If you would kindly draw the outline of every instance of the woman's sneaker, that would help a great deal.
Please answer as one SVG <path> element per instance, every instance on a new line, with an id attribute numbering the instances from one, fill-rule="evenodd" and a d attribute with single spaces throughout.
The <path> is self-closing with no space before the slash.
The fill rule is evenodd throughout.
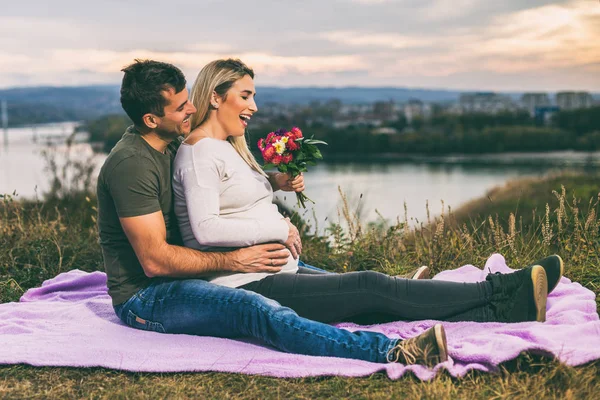
<path id="1" fill-rule="evenodd" d="M 512 273 L 506 274 L 497 273 L 488 275 L 486 280 L 490 282 L 492 286 L 492 291 L 491 306 L 495 309 L 496 320 L 499 322 L 516 322 L 533 321 L 544 322 L 546 317 L 546 307 L 548 288 L 548 282 L 544 268 L 539 265 L 534 265 Z"/>
<path id="2" fill-rule="evenodd" d="M 421 266 L 421 267 L 409 273 L 405 274 L 397 275 L 398 278 L 409 279 L 429 279 L 430 277 L 430 271 L 429 267 L 425 266 Z"/>
<path id="3" fill-rule="evenodd" d="M 439 363 L 447 361 L 448 355 L 445 331 L 441 324 L 437 324 L 416 337 L 400 341 L 387 353 L 387 362 L 398 362 L 405 365 L 418 364 L 433 367 Z"/>
<path id="4" fill-rule="evenodd" d="M 564 272 L 564 263 L 561 257 L 557 255 L 552 255 L 540 260 L 539 260 L 531 265 L 538 265 L 544 268 L 547 277 L 548 287 L 547 292 L 550 293 L 553 291 L 559 282 Z"/>

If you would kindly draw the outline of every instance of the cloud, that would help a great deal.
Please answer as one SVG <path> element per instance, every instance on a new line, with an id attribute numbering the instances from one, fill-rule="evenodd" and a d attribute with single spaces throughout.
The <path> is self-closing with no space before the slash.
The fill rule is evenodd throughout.
<path id="1" fill-rule="evenodd" d="M 467 15 L 472 14 L 481 3 L 480 1 L 476 0 L 436 0 L 431 4 L 427 3 L 419 12 L 420 19 L 431 22 L 438 22 L 442 20 L 448 20 L 453 19 Z"/>
<path id="2" fill-rule="evenodd" d="M 181 67 L 191 81 L 205 63 L 213 59 L 232 56 L 241 58 L 257 71 L 257 81 L 283 85 L 384 85 L 461 88 L 520 89 L 526 87 L 548 88 L 576 84 L 575 88 L 600 90 L 597 76 L 600 63 L 600 48 L 595 43 L 600 36 L 600 7 L 595 0 L 541 0 L 490 2 L 470 0 L 306 0 L 301 7 L 284 2 L 265 2 L 260 0 L 242 14 L 227 12 L 242 2 L 231 0 L 226 9 L 218 2 L 193 4 L 175 0 L 167 10 L 159 0 L 146 0 L 142 8 L 130 3 L 112 2 L 92 5 L 92 10 L 77 10 L 79 2 L 75 0 L 56 0 L 61 6 L 52 6 L 37 0 L 31 0 L 36 6 L 12 1 L 0 20 L 0 86 L 44 84 L 118 83 L 121 76 L 120 69 L 137 57 L 154 58 L 172 62 Z"/>
<path id="3" fill-rule="evenodd" d="M 406 35 L 402 35 L 391 33 L 385 33 L 365 34 L 360 32 L 346 31 L 333 31 L 331 32 L 323 32 L 320 36 L 325 39 L 333 42 L 350 46 L 363 47 L 379 47 L 391 49 L 401 49 L 413 47 L 421 47 L 428 44 L 429 40 L 419 37 L 414 37 Z"/>
<path id="4" fill-rule="evenodd" d="M 394 0 L 351 0 L 352 3 L 356 3 L 361 4 L 370 5 L 377 4 L 375 5 L 381 4 L 388 3 Z"/>
<path id="5" fill-rule="evenodd" d="M 588 1 L 576 0 L 560 5 L 547 5 L 525 10 L 498 15 L 483 26 L 449 30 L 441 34 L 418 35 L 386 33 L 373 33 L 361 31 L 339 31 L 323 33 L 320 37 L 355 51 L 366 52 L 365 48 L 371 49 L 368 58 L 373 79 L 414 81 L 420 78 L 434 78 L 460 76 L 476 71 L 486 73 L 491 77 L 498 75 L 513 76 L 514 84 L 509 88 L 503 84 L 501 88 L 519 90 L 522 86 L 523 78 L 518 75 L 529 76 L 550 72 L 555 72 L 556 85 L 560 85 L 565 70 L 579 69 L 585 76 L 578 81 L 581 89 L 592 88 L 596 90 L 600 89 L 600 81 L 593 79 L 592 71 L 596 71 L 600 62 L 600 49 L 596 42 L 600 35 L 600 7 Z M 469 86 L 468 82 L 460 81 L 461 86 Z M 499 87 L 491 83 L 488 87 Z M 582 88 L 581 82 L 588 82 Z"/>
<path id="6" fill-rule="evenodd" d="M 258 75 L 265 75 L 271 78 L 283 77 L 288 73 L 303 75 L 337 73 L 365 68 L 365 64 L 357 56 L 292 56 L 284 57 L 262 52 L 233 53 L 223 52 L 156 52 L 142 49 L 127 51 L 117 51 L 90 49 L 53 49 L 36 56 L 0 52 L 0 68 L 4 74 L 13 76 L 17 74 L 37 76 L 48 84 L 80 84 L 79 80 L 85 76 L 88 80 L 90 74 L 97 74 L 94 83 L 115 82 L 121 75 L 120 70 L 136 58 L 161 60 L 175 64 L 187 73 L 188 80 L 192 80 L 203 66 L 209 62 L 218 58 L 237 57 L 253 67 Z M 64 76 L 68 76 L 69 80 L 65 83 Z"/>

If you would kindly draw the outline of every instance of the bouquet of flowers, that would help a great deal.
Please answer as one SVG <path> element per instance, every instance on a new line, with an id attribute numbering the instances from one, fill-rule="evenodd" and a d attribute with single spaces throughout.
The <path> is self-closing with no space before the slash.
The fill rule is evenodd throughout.
<path id="1" fill-rule="evenodd" d="M 328 145 L 323 141 L 303 137 L 302 131 L 297 127 L 293 127 L 289 132 L 284 129 L 279 129 L 274 132 L 270 132 L 266 138 L 261 138 L 258 142 L 258 147 L 266 164 L 261 168 L 268 169 L 277 168 L 279 172 L 286 173 L 293 178 L 306 171 L 308 165 L 316 165 L 316 160 L 323 158 L 321 153 L 317 146 L 321 144 Z M 302 192 L 296 193 L 298 205 L 306 209 L 306 201 L 315 202 L 310 199 Z"/>

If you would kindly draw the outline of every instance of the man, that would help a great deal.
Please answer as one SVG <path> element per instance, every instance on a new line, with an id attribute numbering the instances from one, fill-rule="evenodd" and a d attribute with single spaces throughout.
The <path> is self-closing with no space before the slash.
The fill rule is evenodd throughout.
<path id="1" fill-rule="evenodd" d="M 210 284 L 198 277 L 216 271 L 249 272 L 278 272 L 287 262 L 289 251 L 281 244 L 264 244 L 227 252 L 202 252 L 182 247 L 173 211 L 171 181 L 171 165 L 181 137 L 190 132 L 190 117 L 197 109 L 189 102 L 185 78 L 179 69 L 169 64 L 147 60 L 137 60 L 125 68 L 121 91 L 121 105 L 134 123 L 126 132 L 108 156 L 98 178 L 99 232 L 110 294 L 116 314 L 128 325 L 140 329 L 162 332 L 231 337 L 248 336 L 258 338 L 281 350 L 293 353 L 361 359 L 376 362 L 391 362 L 434 364 L 446 360 L 447 352 L 443 328 L 440 324 L 415 338 L 403 341 L 373 332 L 351 332 L 300 317 L 292 310 L 253 292 Z M 298 235 L 297 229 L 290 225 L 290 237 Z"/>
<path id="2" fill-rule="evenodd" d="M 182 247 L 176 220 L 173 214 L 171 182 L 171 164 L 181 138 L 190 131 L 190 117 L 196 110 L 188 100 L 185 78 L 180 70 L 166 64 L 149 61 L 138 61 L 123 70 L 125 74 L 121 91 L 122 106 L 134 123 L 111 152 L 101 170 L 98 181 L 99 223 L 100 240 L 108 276 L 109 293 L 115 305 L 122 303 L 148 284 L 151 278 L 164 276 L 179 277 L 197 276 L 207 272 L 225 270 L 241 272 L 255 271 L 278 272 L 289 256 L 282 245 L 274 244 L 251 247 L 228 253 L 203 253 Z"/>

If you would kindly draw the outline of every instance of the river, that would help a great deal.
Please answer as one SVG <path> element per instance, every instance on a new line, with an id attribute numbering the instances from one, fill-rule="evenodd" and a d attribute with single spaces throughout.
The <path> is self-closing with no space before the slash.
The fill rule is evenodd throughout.
<path id="1" fill-rule="evenodd" d="M 321 232 L 327 221 L 337 222 L 341 199 L 338 188 L 346 195 L 352 212 L 361 209 L 361 221 L 374 221 L 381 217 L 391 221 L 404 218 L 404 204 L 406 203 L 408 218 L 412 225 L 426 219 L 426 202 L 430 204 L 431 216 L 441 214 L 442 201 L 453 209 L 470 200 L 484 195 L 487 191 L 512 179 L 523 177 L 541 176 L 552 170 L 567 168 L 600 168 L 600 153 L 555 152 L 551 153 L 486 155 L 477 157 L 467 156 L 426 157 L 380 162 L 345 162 L 323 163 L 310 169 L 306 176 L 306 194 L 317 203 L 302 211 L 307 219 L 314 222 L 315 216 Z M 74 123 L 42 125 L 35 127 L 8 129 L 8 147 L 0 139 L 0 194 L 16 194 L 16 198 L 42 198 L 49 187 L 49 175 L 45 169 L 48 164 L 42 153 L 49 149 L 47 143 L 73 130 Z M 59 169 L 69 153 L 72 159 L 89 160 L 99 168 L 105 158 L 106 154 L 94 154 L 89 144 L 81 143 L 70 146 L 61 145 L 52 147 Z M 278 192 L 275 196 L 290 206 L 295 206 L 295 194 Z"/>

